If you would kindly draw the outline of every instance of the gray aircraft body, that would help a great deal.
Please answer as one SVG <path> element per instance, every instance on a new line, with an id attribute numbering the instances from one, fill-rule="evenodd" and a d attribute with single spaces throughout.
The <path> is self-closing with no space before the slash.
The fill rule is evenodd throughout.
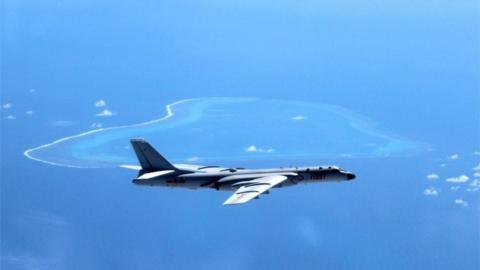
<path id="1" fill-rule="evenodd" d="M 151 186 L 182 187 L 193 189 L 200 188 L 209 188 L 219 190 L 235 191 L 233 195 L 223 203 L 224 205 L 241 204 L 257 198 L 262 194 L 268 194 L 270 189 L 274 187 L 286 187 L 302 183 L 320 183 L 332 181 L 340 181 L 351 180 L 356 177 L 352 172 L 346 171 L 336 166 L 295 167 L 291 168 L 256 169 L 234 168 L 226 168 L 215 166 L 205 166 L 181 164 L 172 164 L 159 154 L 149 143 L 142 139 L 132 139 L 131 143 L 140 164 L 138 177 L 133 180 L 133 184 Z M 126 166 L 130 168 L 135 166 Z"/>

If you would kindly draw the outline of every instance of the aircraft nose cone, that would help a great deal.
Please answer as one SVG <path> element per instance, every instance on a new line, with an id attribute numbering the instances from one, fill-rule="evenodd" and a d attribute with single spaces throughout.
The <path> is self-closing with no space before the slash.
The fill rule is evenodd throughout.
<path id="1" fill-rule="evenodd" d="M 347 178 L 348 180 L 352 180 L 356 178 L 355 174 L 351 173 L 347 173 Z"/>

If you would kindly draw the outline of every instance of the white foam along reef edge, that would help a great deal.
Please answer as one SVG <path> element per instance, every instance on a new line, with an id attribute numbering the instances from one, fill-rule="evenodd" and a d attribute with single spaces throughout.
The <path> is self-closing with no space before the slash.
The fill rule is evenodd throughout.
<path id="1" fill-rule="evenodd" d="M 32 153 L 40 149 L 46 148 L 65 141 L 81 137 L 95 133 L 102 132 L 110 130 L 143 126 L 153 124 L 158 122 L 163 121 L 174 116 L 172 108 L 177 105 L 199 99 L 201 98 L 191 98 L 177 101 L 166 105 L 166 115 L 160 118 L 151 120 L 144 122 L 135 124 L 112 127 L 101 128 L 87 131 L 79 134 L 65 137 L 56 140 L 50 143 L 45 144 L 29 149 L 25 150 L 23 154 L 28 158 L 42 163 L 51 165 L 58 166 L 73 168 L 92 168 L 90 167 L 86 167 L 64 164 L 45 160 L 34 157 Z"/>

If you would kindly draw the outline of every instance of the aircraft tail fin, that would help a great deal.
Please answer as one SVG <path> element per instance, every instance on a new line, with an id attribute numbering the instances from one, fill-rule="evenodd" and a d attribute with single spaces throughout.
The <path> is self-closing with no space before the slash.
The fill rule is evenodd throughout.
<path id="1" fill-rule="evenodd" d="M 143 139 L 131 139 L 131 143 L 143 171 L 148 172 L 158 171 L 163 170 L 178 170 L 174 166 L 156 151 L 148 142 Z"/>

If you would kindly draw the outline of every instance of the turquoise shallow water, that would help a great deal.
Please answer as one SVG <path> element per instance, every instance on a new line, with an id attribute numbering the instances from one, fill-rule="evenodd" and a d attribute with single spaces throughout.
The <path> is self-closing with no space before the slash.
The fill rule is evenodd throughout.
<path id="1" fill-rule="evenodd" d="M 80 167 L 115 167 L 123 164 L 136 163 L 135 158 L 129 144 L 129 139 L 136 137 L 146 138 L 165 156 L 175 162 L 204 163 L 214 162 L 219 163 L 225 162 L 285 159 L 346 158 L 367 157 L 400 156 L 412 155 L 426 150 L 426 145 L 406 139 L 392 133 L 378 129 L 373 121 L 361 115 L 338 106 L 300 101 L 259 99 L 255 98 L 200 98 L 179 101 L 167 106 L 165 117 L 137 124 L 95 130 L 60 139 L 52 143 L 28 150 L 25 154 L 33 159 L 58 165 Z"/>

